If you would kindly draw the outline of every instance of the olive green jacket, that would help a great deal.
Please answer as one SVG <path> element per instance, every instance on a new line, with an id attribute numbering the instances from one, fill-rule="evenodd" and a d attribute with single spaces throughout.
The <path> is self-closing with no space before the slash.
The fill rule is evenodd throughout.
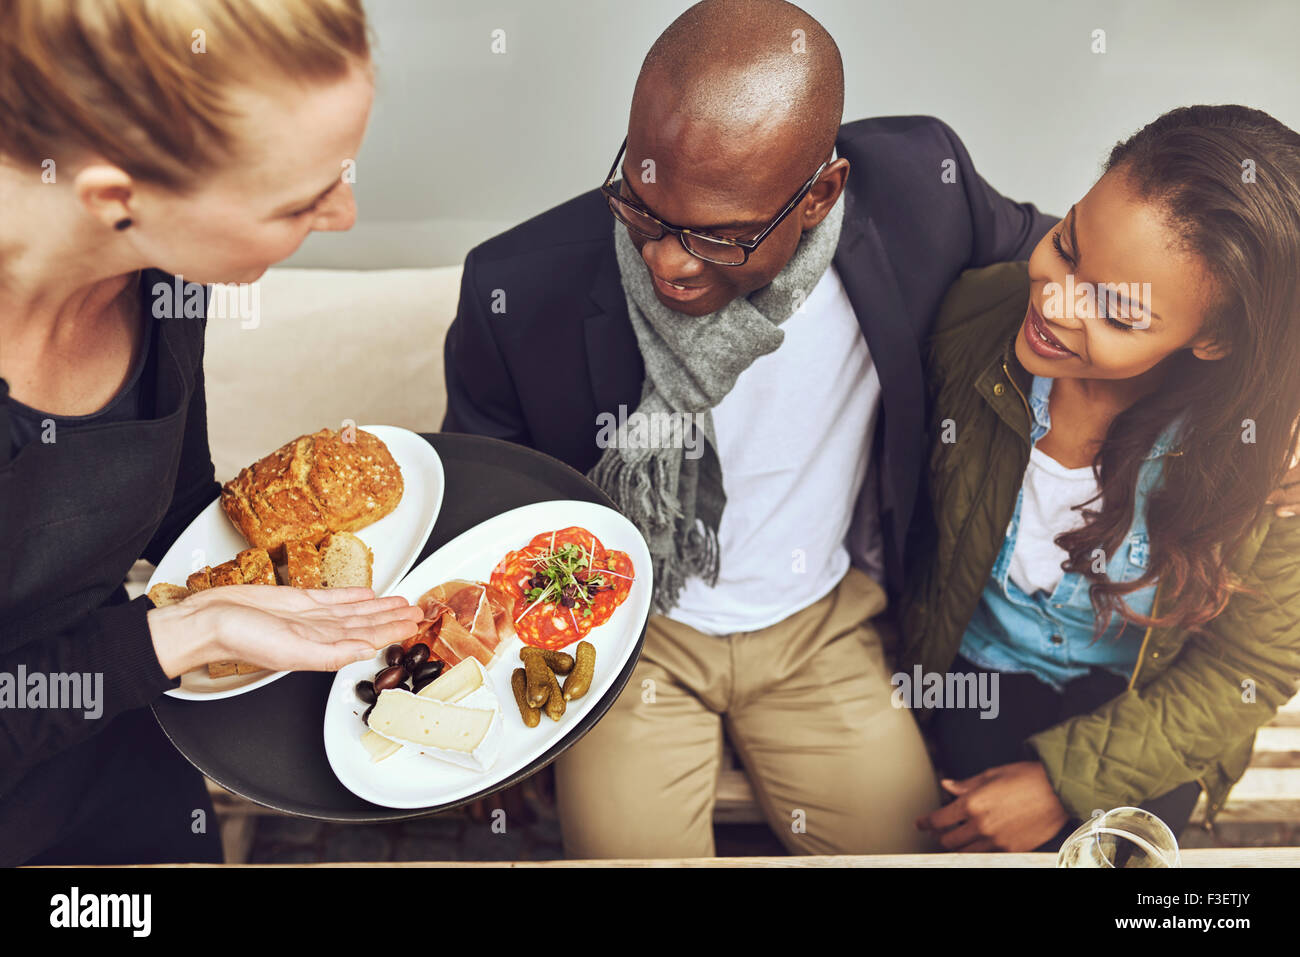
<path id="1" fill-rule="evenodd" d="M 1259 595 L 1235 594 L 1225 610 L 1199 633 L 1183 628 L 1148 628 L 1127 691 L 1103 705 L 1032 736 L 1026 744 L 1040 758 L 1063 805 L 1075 816 L 1086 820 L 1094 809 L 1138 804 L 1194 779 L 1202 784 L 1211 820 L 1249 764 L 1255 734 L 1296 691 L 1300 676 L 1300 519 L 1275 519 L 1270 508 L 1228 564 Z M 945 673 L 951 666 L 1002 545 L 1029 459 L 1031 418 L 1027 398 L 1033 377 L 1017 361 L 1013 346 L 1027 307 L 1029 284 L 1026 263 L 1006 263 L 963 273 L 944 300 L 927 348 L 929 462 L 918 500 L 901 607 L 900 670 Z M 1161 613 L 1159 585 L 1153 615 Z"/>

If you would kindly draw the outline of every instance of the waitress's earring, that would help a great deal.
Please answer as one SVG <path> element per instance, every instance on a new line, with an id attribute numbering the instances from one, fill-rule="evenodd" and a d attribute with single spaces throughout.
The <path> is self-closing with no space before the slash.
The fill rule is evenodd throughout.
<path id="1" fill-rule="evenodd" d="M 133 221 L 130 217 L 119 219 L 114 225 L 116 230 L 121 231 L 128 229 L 132 225 Z"/>

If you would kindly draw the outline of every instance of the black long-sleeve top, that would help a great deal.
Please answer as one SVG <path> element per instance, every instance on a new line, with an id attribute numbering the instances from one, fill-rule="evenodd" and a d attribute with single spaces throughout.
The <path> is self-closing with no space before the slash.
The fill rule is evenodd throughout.
<path id="1" fill-rule="evenodd" d="M 205 322 L 199 297 L 177 299 L 172 277 L 149 269 L 141 275 L 141 302 L 153 352 L 145 367 L 153 408 L 138 415 L 74 423 L 13 449 L 14 415 L 5 382 L 0 379 L 0 865 L 22 862 L 55 842 L 79 801 L 95 788 L 97 750 L 105 750 L 115 716 L 146 706 L 179 681 L 167 678 L 157 659 L 145 615 L 154 605 L 144 596 L 128 602 L 123 582 L 139 556 L 156 563 L 197 514 L 219 494 L 208 445 L 202 363 Z M 29 690 L 15 686 L 20 675 L 102 674 L 99 718 L 86 717 L 86 708 L 22 708 L 4 697 L 6 674 L 11 697 Z"/>

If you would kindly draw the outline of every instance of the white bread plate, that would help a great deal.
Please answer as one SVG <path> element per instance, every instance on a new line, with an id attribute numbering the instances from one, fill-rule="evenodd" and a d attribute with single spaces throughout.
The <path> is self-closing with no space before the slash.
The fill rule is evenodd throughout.
<path id="1" fill-rule="evenodd" d="M 371 549 L 374 557 L 372 587 L 377 597 L 386 594 L 411 568 L 431 533 L 442 505 L 445 481 L 441 460 L 431 445 L 417 434 L 399 427 L 367 425 L 360 427 L 384 442 L 401 470 L 404 488 L 398 507 L 384 518 L 354 533 Z M 226 516 L 218 498 L 202 511 L 171 547 L 157 567 L 147 585 L 148 589 L 161 582 L 183 585 L 192 572 L 233 559 L 240 552 L 250 547 Z M 165 693 L 184 700 L 213 700 L 245 693 L 269 684 L 289 672 L 263 671 L 211 679 L 205 665 L 181 675 L 180 686 Z"/>

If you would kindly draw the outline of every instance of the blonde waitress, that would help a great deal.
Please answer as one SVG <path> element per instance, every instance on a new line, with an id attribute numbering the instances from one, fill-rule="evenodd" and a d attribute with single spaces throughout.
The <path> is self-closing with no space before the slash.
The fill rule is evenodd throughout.
<path id="1" fill-rule="evenodd" d="M 133 863 L 221 860 L 216 829 L 193 833 L 194 811 L 212 811 L 200 776 L 166 741 L 147 707 L 185 671 L 208 660 L 238 658 L 275 669 L 333 670 L 413 631 L 418 612 L 401 599 L 375 599 L 369 590 L 306 591 L 239 586 L 206 592 L 180 605 L 155 610 L 146 597 L 127 602 L 121 583 L 137 557 L 157 561 L 192 518 L 218 494 L 208 450 L 202 364 L 204 320 L 153 318 L 153 284 L 177 275 L 194 282 L 250 282 L 294 251 L 311 231 L 348 230 L 355 219 L 353 197 L 339 172 L 359 151 L 373 93 L 366 22 L 358 0 L 9 0 L 0 7 L 0 534 L 0 675 L 77 674 L 102 688 L 94 717 L 81 710 L 0 708 L 0 863 Z"/>

